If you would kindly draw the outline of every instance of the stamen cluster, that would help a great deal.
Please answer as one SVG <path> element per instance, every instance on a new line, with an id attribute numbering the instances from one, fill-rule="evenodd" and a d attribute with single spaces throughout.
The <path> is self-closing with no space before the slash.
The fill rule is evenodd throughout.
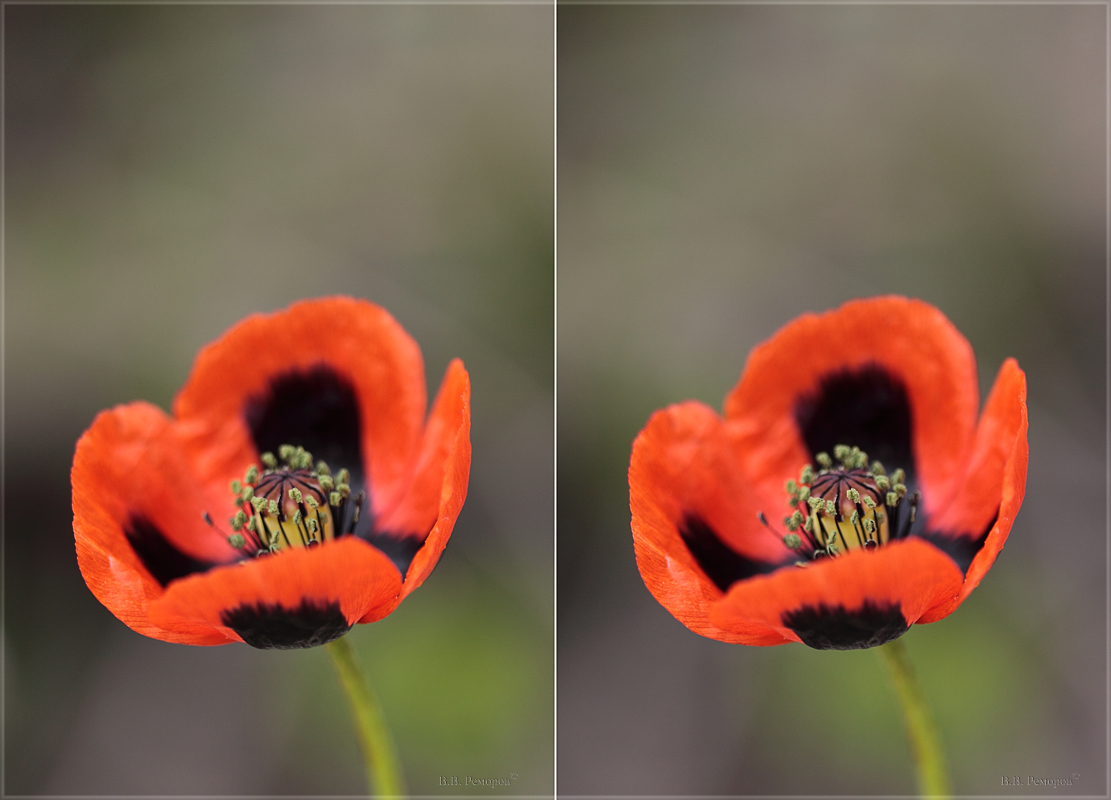
<path id="1" fill-rule="evenodd" d="M 268 451 L 261 455 L 263 470 L 252 463 L 242 481 L 236 480 L 230 484 L 239 510 L 229 520 L 233 533 L 227 537 L 228 543 L 248 556 L 263 556 L 290 547 L 311 547 L 354 531 L 366 495 L 361 492 L 355 497 L 352 518 L 345 531 L 340 531 L 351 492 L 349 470 L 341 468 L 334 477 L 325 461 L 313 462 L 312 454 L 299 447 L 283 444 L 278 450 L 281 461 Z"/>
<path id="2" fill-rule="evenodd" d="M 909 501 L 909 516 L 900 525 L 900 505 L 907 492 L 904 470 L 896 469 L 889 477 L 880 461 L 869 461 L 867 454 L 856 447 L 839 444 L 833 449 L 834 459 L 825 452 L 816 454 L 817 472 L 811 463 L 804 466 L 797 481 L 789 480 L 786 485 L 789 505 L 794 512 L 782 520 L 789 533 L 781 537 L 785 545 L 811 560 L 842 555 L 852 549 L 874 549 L 895 538 L 906 536 L 915 518 L 920 495 L 916 492 Z"/>

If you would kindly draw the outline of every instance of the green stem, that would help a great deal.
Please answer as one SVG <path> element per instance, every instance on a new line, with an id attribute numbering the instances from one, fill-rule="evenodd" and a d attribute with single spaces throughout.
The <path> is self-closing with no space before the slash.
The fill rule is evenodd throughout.
<path id="1" fill-rule="evenodd" d="M 359 670 L 352 650 L 345 637 L 330 642 L 326 646 L 345 692 L 354 717 L 366 766 L 371 795 L 378 797 L 405 797 L 405 790 L 393 741 L 384 719 L 379 702 L 369 682 Z"/>
<path id="2" fill-rule="evenodd" d="M 925 697 L 918 684 L 902 640 L 896 640 L 877 649 L 884 661 L 902 708 L 905 725 L 916 767 L 916 776 L 919 792 L 923 797 L 948 798 L 950 794 L 946 765 L 937 728 L 933 720 Z"/>

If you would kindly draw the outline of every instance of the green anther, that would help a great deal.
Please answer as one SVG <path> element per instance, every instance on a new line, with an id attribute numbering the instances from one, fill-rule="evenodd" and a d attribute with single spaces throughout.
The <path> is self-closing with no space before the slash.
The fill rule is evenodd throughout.
<path id="1" fill-rule="evenodd" d="M 803 519 L 803 515 L 800 511 L 796 510 L 789 519 L 788 525 L 792 524 L 795 526 L 791 528 L 792 531 L 796 529 L 802 523 Z"/>
<path id="2" fill-rule="evenodd" d="M 318 525 L 317 520 L 311 518 L 307 518 L 306 523 L 307 527 L 310 532 L 315 533 L 318 529 Z"/>
<path id="3" fill-rule="evenodd" d="M 854 504 L 860 504 L 860 496 L 858 491 L 854 488 L 849 488 L 847 491 L 847 495 L 850 501 Z"/>
<path id="4" fill-rule="evenodd" d="M 333 479 L 329 476 L 325 475 L 318 478 L 322 491 L 329 492 L 334 488 L 334 484 Z"/>
<path id="5" fill-rule="evenodd" d="M 881 462 L 878 461 L 878 460 L 873 462 L 870 468 L 870 471 L 874 476 L 879 475 L 886 475 L 885 469 Z"/>
<path id="6" fill-rule="evenodd" d="M 855 456 L 852 464 L 853 468 L 862 469 L 868 466 L 868 457 L 866 453 L 862 451 L 858 451 Z"/>
<path id="7" fill-rule="evenodd" d="M 254 488 L 251 486 L 245 486 L 240 496 L 240 502 L 251 502 L 254 496 Z"/>
<path id="8" fill-rule="evenodd" d="M 905 473 L 903 469 L 900 468 L 895 470 L 892 476 L 891 475 L 892 482 L 896 484 L 905 482 Z"/>
<path id="9" fill-rule="evenodd" d="M 833 449 L 833 455 L 840 461 L 845 462 L 848 460 L 851 450 L 847 445 L 841 444 L 837 444 Z"/>
<path id="10" fill-rule="evenodd" d="M 306 451 L 300 450 L 299 451 L 296 457 L 294 466 L 301 469 L 308 469 L 312 467 L 313 463 L 312 454 Z"/>
<path id="11" fill-rule="evenodd" d="M 831 467 L 832 461 L 827 452 L 821 452 L 816 455 L 815 459 L 821 467 L 827 469 Z"/>
<path id="12" fill-rule="evenodd" d="M 906 495 L 907 491 L 907 487 L 901 483 L 897 483 L 892 487 L 894 492 L 897 494 L 900 499 Z"/>
<path id="13" fill-rule="evenodd" d="M 875 513 L 876 524 L 878 525 L 883 524 L 886 520 L 886 516 L 880 512 Z"/>
<path id="14" fill-rule="evenodd" d="M 259 472 L 257 466 L 252 464 L 248 469 L 246 473 L 244 482 L 248 484 L 254 484 L 257 480 Z"/>
<path id="15" fill-rule="evenodd" d="M 856 526 L 860 519 L 859 513 L 855 509 L 850 516 L 850 525 Z"/>
<path id="16" fill-rule="evenodd" d="M 331 475 L 331 471 L 328 465 L 322 460 L 317 462 L 315 470 L 319 475 Z"/>
<path id="17" fill-rule="evenodd" d="M 278 515 L 279 508 L 278 504 L 276 500 L 270 500 L 267 509 L 270 515 L 274 516 Z"/>
<path id="18" fill-rule="evenodd" d="M 336 477 L 337 484 L 349 483 L 350 473 L 346 468 L 341 468 Z"/>
<path id="19" fill-rule="evenodd" d="M 315 509 L 319 507 L 319 503 L 314 496 L 310 495 L 305 498 L 306 503 L 310 508 Z"/>
<path id="20" fill-rule="evenodd" d="M 889 479 L 885 476 L 876 476 L 875 479 L 876 484 L 880 491 L 886 492 L 890 487 L 890 483 Z"/>
<path id="21" fill-rule="evenodd" d="M 898 495 L 894 492 L 888 492 L 885 497 L 886 505 L 890 507 L 894 507 L 899 503 L 899 499 Z"/>
<path id="22" fill-rule="evenodd" d="M 808 484 L 812 482 L 814 475 L 813 465 L 807 464 L 802 469 L 800 476 L 800 483 L 804 484 Z"/>
<path id="23" fill-rule="evenodd" d="M 344 500 L 350 495 L 350 487 L 347 483 L 342 483 L 336 487 L 337 492 L 338 492 Z"/>
<path id="24" fill-rule="evenodd" d="M 243 484 L 238 480 L 233 480 L 231 483 L 231 489 L 232 493 L 238 495 L 242 492 Z"/>
<path id="25" fill-rule="evenodd" d="M 825 504 L 825 513 L 829 516 L 835 516 L 837 510 L 836 505 L 832 500 L 828 500 Z"/>
<path id="26" fill-rule="evenodd" d="M 796 534 L 793 533 L 783 536 L 783 542 L 790 550 L 796 550 L 801 547 L 802 539 Z"/>
<path id="27" fill-rule="evenodd" d="M 327 525 L 329 518 L 327 514 L 319 513 L 318 512 L 317 516 L 321 525 Z"/>
<path id="28" fill-rule="evenodd" d="M 826 543 L 826 550 L 830 557 L 838 555 L 839 550 L 834 542 L 830 541 Z"/>
<path id="29" fill-rule="evenodd" d="M 240 509 L 230 521 L 234 531 L 238 531 L 242 529 L 247 522 L 248 518 L 245 512 Z"/>
<path id="30" fill-rule="evenodd" d="M 228 542 L 234 549 L 239 549 L 245 546 L 246 540 L 242 534 L 234 533 L 228 537 Z"/>
<path id="31" fill-rule="evenodd" d="M 805 518 L 804 528 L 808 533 L 815 534 L 817 533 L 816 517 L 812 515 Z"/>
<path id="32" fill-rule="evenodd" d="M 866 518 L 863 523 L 866 532 L 870 533 L 874 533 L 876 529 L 876 524 L 874 520 L 870 518 Z"/>
<path id="33" fill-rule="evenodd" d="M 798 490 L 798 485 L 796 481 L 792 480 L 788 480 L 786 484 L 786 490 L 789 495 L 795 495 Z"/>
<path id="34" fill-rule="evenodd" d="M 800 520 L 798 520 L 794 517 L 785 517 L 783 521 L 788 530 L 792 532 L 796 531 L 800 526 Z"/>
<path id="35" fill-rule="evenodd" d="M 872 497 L 868 495 L 864 495 L 862 498 L 863 503 L 868 509 L 873 510 L 876 508 L 876 504 Z"/>
<path id="36" fill-rule="evenodd" d="M 809 497 L 807 502 L 812 511 L 817 511 L 822 504 L 821 498 L 815 497 Z"/>
<path id="37" fill-rule="evenodd" d="M 303 496 L 299 489 L 295 487 L 290 488 L 288 493 L 291 500 L 295 503 L 300 504 L 303 500 Z"/>
<path id="38" fill-rule="evenodd" d="M 259 529 L 258 526 L 258 517 L 254 516 L 249 518 L 247 525 L 247 530 L 253 533 L 257 533 Z"/>
<path id="39" fill-rule="evenodd" d="M 329 494 L 329 505 L 338 507 L 342 501 L 341 495 L 339 491 L 334 491 Z"/>
<path id="40" fill-rule="evenodd" d="M 798 502 L 808 502 L 810 498 L 810 487 L 806 486 L 802 486 L 800 490 L 798 496 Z"/>
<path id="41" fill-rule="evenodd" d="M 278 454 L 282 461 L 290 462 L 295 454 L 296 450 L 292 445 L 286 444 L 281 444 L 278 450 Z"/>
<path id="42" fill-rule="evenodd" d="M 260 457 L 265 467 L 269 469 L 275 469 L 277 466 L 277 460 L 272 452 L 264 452 Z"/>
<path id="43" fill-rule="evenodd" d="M 299 526 L 302 521 L 302 516 L 300 510 L 296 510 L 293 517 L 293 524 Z"/>

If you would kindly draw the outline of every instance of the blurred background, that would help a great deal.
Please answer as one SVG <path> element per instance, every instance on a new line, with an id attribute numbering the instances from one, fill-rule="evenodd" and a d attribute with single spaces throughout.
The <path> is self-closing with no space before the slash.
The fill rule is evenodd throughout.
<path id="1" fill-rule="evenodd" d="M 626 475 L 632 441 L 655 409 L 694 397 L 719 410 L 752 348 L 801 312 L 827 310 L 852 297 L 897 293 L 923 298 L 942 309 L 976 348 L 983 398 L 1005 356 L 1015 356 L 1028 375 L 1031 460 L 1026 500 L 1003 554 L 976 592 L 948 620 L 911 629 L 904 640 L 937 715 L 958 795 L 1047 794 L 1046 787 L 1002 788 L 1002 776 L 1079 779 L 1050 793 L 1103 795 L 1107 790 L 1105 427 L 1105 14 L 1101 6 L 834 5 L 560 6 L 558 17 L 558 564 L 559 790 L 571 794 L 911 794 L 915 789 L 901 718 L 875 653 L 731 646 L 697 636 L 671 617 L 643 587 L 633 556 Z"/>
<path id="2" fill-rule="evenodd" d="M 209 648 L 172 645 L 134 634 L 98 604 L 81 579 L 74 554 L 68 476 L 75 441 L 102 408 L 142 398 L 168 409 L 198 350 L 248 313 L 279 309 L 299 298 L 341 293 L 368 298 L 388 308 L 423 347 L 431 397 L 451 357 L 462 357 L 473 379 L 473 462 L 468 500 L 438 571 L 389 618 L 348 635 L 378 689 L 414 794 L 460 793 L 439 787 L 439 776 L 518 777 L 503 793 L 550 794 L 553 784 L 553 18 L 544 6 L 31 6 L 5 7 L 6 175 L 5 786 L 6 795 L 324 795 L 364 793 L 365 781 L 348 713 L 324 651 L 262 652 L 243 645 Z"/>

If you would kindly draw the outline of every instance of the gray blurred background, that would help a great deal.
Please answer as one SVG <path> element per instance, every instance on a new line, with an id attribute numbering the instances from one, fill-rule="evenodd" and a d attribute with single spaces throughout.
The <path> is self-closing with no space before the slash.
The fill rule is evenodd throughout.
<path id="1" fill-rule="evenodd" d="M 276 310 L 299 298 L 345 292 L 386 306 L 422 346 L 432 394 L 452 356 L 464 359 L 473 383 L 473 462 L 468 500 L 439 569 L 392 616 L 348 635 L 380 693 L 413 792 L 440 793 L 439 776 L 509 777 L 516 793 L 551 793 L 553 734 L 553 18 L 544 6 L 6 6 L 6 229 L 5 794 L 359 794 L 366 786 L 348 714 L 324 651 L 262 652 L 240 645 L 204 649 L 167 644 L 134 634 L 95 601 L 80 577 L 74 555 L 68 475 L 75 441 L 100 409 L 142 398 L 168 408 L 198 349 L 250 312 Z"/>
<path id="2" fill-rule="evenodd" d="M 941 623 L 913 628 L 904 639 L 936 711 L 958 794 L 1104 794 L 1106 790 L 1105 247 L 1105 7 L 1097 5 L 860 5 L 560 6 L 558 17 L 558 488 L 559 786 L 561 793 L 682 794 L 910 794 L 915 788 L 898 710 L 875 653 L 730 646 L 692 634 L 658 605 L 641 582 L 632 554 L 626 476 L 631 443 L 654 409 L 693 397 L 720 409 L 751 348 L 801 312 L 829 309 L 852 297 L 900 292 L 939 306 L 973 343 L 984 397 L 1004 357 L 1016 356 L 1029 378 L 1031 463 L 1025 504 L 997 565 L 962 608 Z M 1072 778 L 1073 786 L 1003 788 L 1002 776 Z"/>

